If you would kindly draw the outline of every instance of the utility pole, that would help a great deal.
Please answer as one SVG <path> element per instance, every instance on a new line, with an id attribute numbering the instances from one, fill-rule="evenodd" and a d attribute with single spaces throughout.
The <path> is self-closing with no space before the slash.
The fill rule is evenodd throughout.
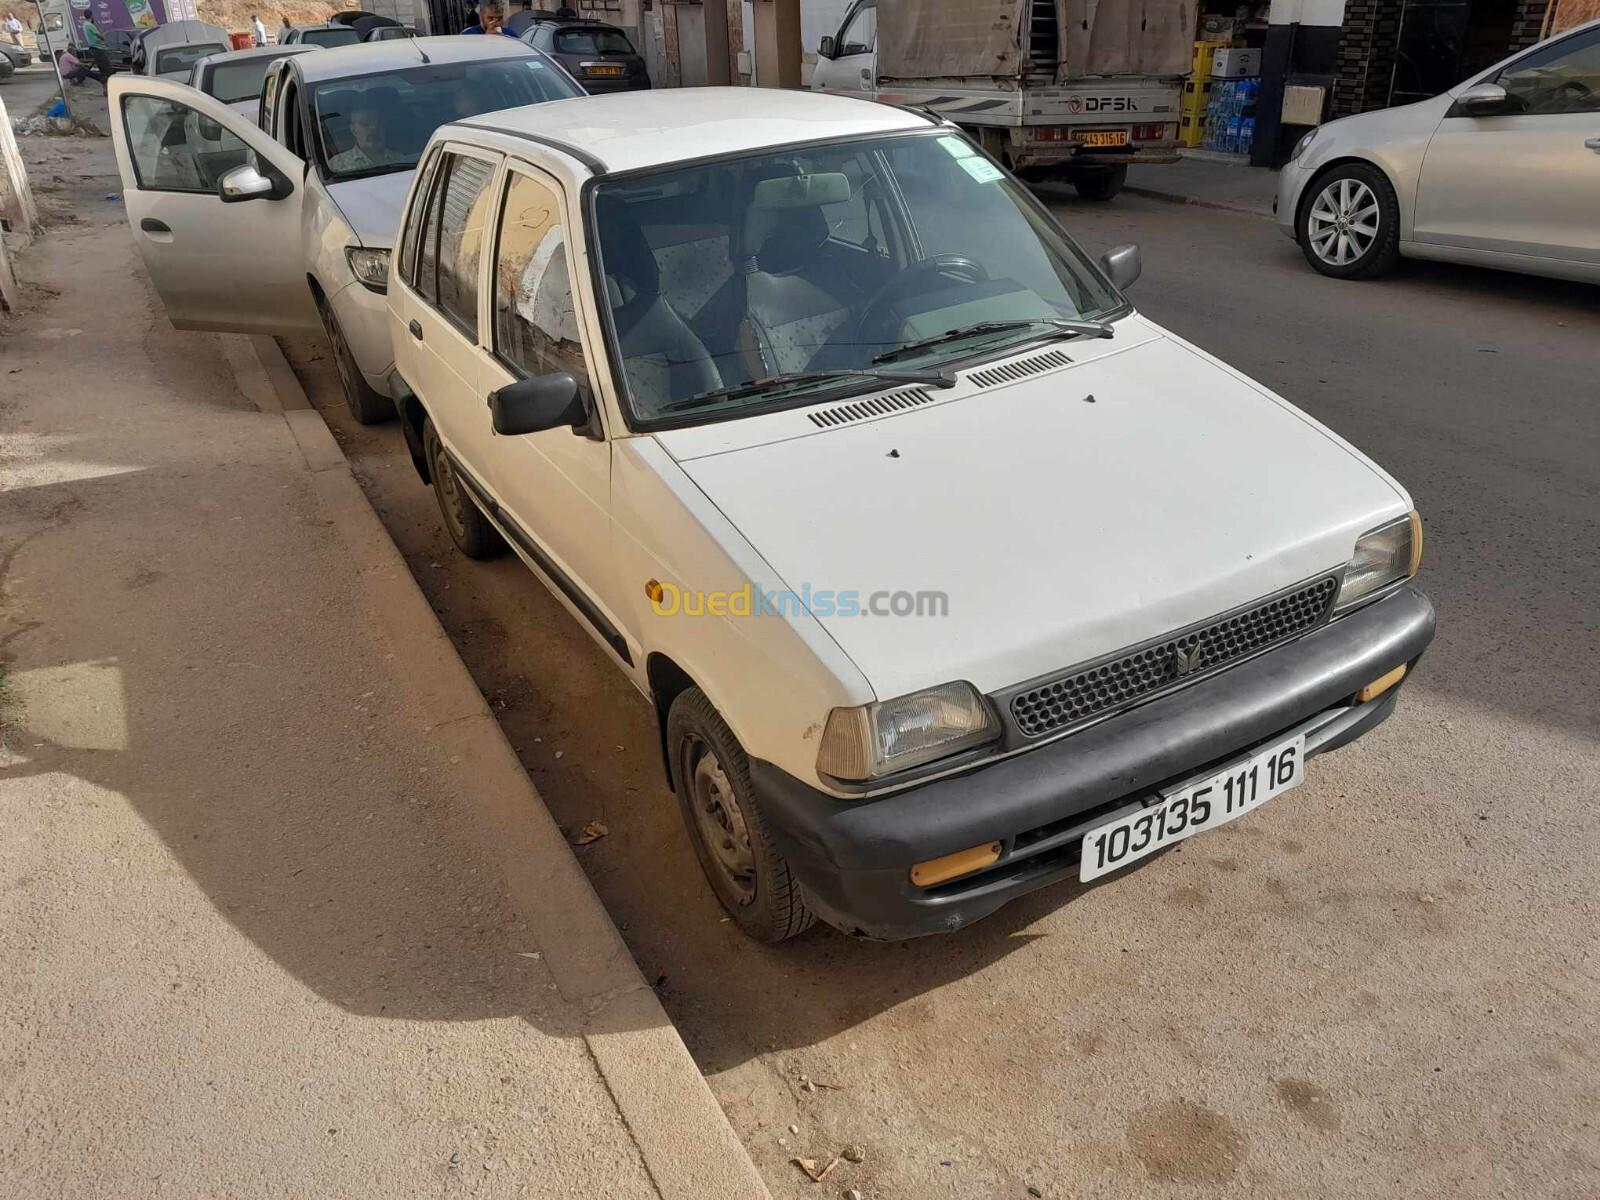
<path id="1" fill-rule="evenodd" d="M 58 59 L 50 45 L 50 36 L 46 25 L 46 21 L 40 0 L 34 0 L 34 6 L 38 15 L 40 36 L 43 40 L 44 52 L 49 59 L 57 81 L 59 94 L 64 108 L 75 122 L 76 118 L 72 111 L 65 90 L 64 81 L 61 75 Z M 70 47 L 70 35 L 67 43 Z"/>

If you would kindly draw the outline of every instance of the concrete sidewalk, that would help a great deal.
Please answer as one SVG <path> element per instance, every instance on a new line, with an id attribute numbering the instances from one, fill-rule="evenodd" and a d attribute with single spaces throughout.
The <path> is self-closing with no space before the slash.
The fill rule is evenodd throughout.
<path id="1" fill-rule="evenodd" d="M 148 284 L 106 177 L 115 171 L 106 140 L 41 138 L 29 152 L 50 229 L 17 264 L 33 304 L 0 332 L 0 978 L 0 1195 L 69 1197 L 766 1196 L 766 1190 L 322 424 L 269 342 L 173 332 Z"/>
<path id="2" fill-rule="evenodd" d="M 1249 166 L 1239 162 L 1188 151 L 1178 163 L 1131 167 L 1128 174 L 1126 191 L 1155 198 L 1271 217 L 1278 172 Z"/>

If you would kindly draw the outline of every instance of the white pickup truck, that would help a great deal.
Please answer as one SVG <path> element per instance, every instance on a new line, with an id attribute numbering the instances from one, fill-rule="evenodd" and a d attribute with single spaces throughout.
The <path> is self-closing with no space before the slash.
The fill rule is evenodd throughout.
<path id="1" fill-rule="evenodd" d="M 1176 162 L 1181 86 L 1190 66 L 1196 14 L 1188 0 L 918 0 L 854 0 L 835 35 L 822 38 L 810 87 L 925 109 L 961 126 L 989 152 L 1025 179 L 1061 178 L 1073 183 L 1085 199 L 1109 199 L 1121 190 L 1129 164 Z"/>

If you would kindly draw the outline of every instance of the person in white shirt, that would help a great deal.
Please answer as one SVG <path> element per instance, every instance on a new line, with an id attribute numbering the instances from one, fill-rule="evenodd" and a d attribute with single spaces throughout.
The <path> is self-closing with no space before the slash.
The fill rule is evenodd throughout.
<path id="1" fill-rule="evenodd" d="M 258 47 L 267 45 L 267 34 L 265 26 L 258 15 L 252 15 L 251 22 L 254 45 Z"/>
<path id="2" fill-rule="evenodd" d="M 4 28 L 10 39 L 16 45 L 21 46 L 21 35 L 23 28 L 21 21 L 12 13 L 7 16 L 4 24 Z"/>
<path id="3" fill-rule="evenodd" d="M 352 111 L 349 123 L 349 129 L 354 144 L 348 149 L 329 156 L 328 165 L 335 171 L 342 174 L 363 172 L 399 161 L 400 155 L 387 146 L 382 114 L 374 104 L 363 104 Z"/>

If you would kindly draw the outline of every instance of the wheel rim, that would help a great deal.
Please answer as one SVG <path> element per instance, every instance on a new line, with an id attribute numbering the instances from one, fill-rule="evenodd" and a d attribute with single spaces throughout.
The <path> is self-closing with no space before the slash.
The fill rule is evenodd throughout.
<path id="1" fill-rule="evenodd" d="M 1308 212 L 1307 237 L 1312 250 L 1321 261 L 1334 266 L 1349 266 L 1365 255 L 1377 239 L 1382 220 L 1377 197 L 1370 186 L 1358 179 L 1345 177 L 1330 182 L 1317 196 Z"/>
<path id="2" fill-rule="evenodd" d="M 453 531 L 458 535 L 464 535 L 465 525 L 463 506 L 465 498 L 448 459 L 442 448 L 438 447 L 434 452 L 433 473 L 443 512 Z"/>
<path id="3" fill-rule="evenodd" d="M 756 889 L 755 860 L 746 823 L 730 782 L 714 750 L 698 738 L 691 738 L 685 749 L 685 761 L 691 765 L 689 776 L 689 796 L 698 834 L 718 872 L 734 893 L 740 905 L 748 905 L 753 901 Z"/>

